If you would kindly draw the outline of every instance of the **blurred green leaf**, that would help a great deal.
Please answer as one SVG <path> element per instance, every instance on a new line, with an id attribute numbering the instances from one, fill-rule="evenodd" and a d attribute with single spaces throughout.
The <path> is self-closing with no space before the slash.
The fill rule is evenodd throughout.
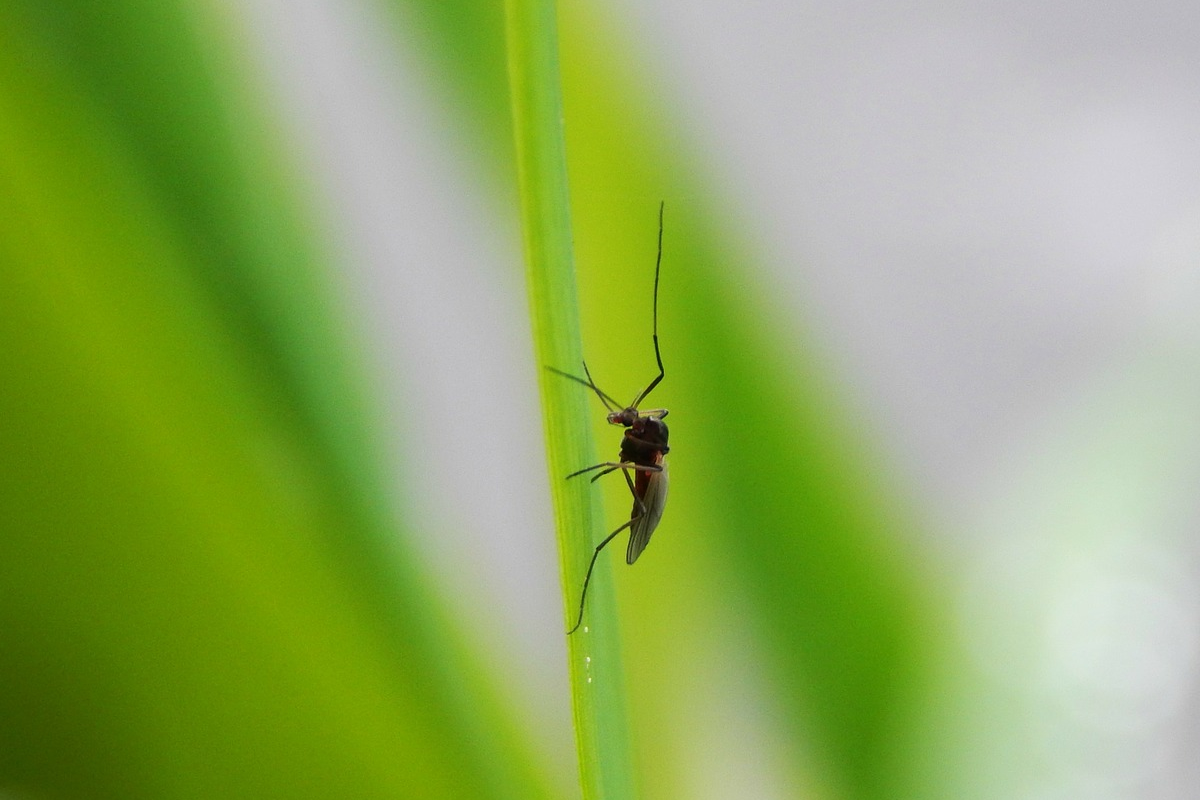
<path id="1" fill-rule="evenodd" d="M 0 39 L 0 506 L 0 788 L 35 797 L 535 797 L 549 794 L 509 715 L 497 706 L 481 662 L 470 656 L 398 542 L 381 500 L 368 419 L 315 247 L 308 240 L 270 130 L 249 86 L 237 83 L 246 66 L 218 19 L 191 5 L 129 1 L 102 5 L 4 3 Z"/>

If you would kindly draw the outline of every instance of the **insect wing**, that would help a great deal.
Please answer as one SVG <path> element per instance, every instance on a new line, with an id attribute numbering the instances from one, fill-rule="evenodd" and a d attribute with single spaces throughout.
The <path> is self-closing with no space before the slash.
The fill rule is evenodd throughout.
<path id="1" fill-rule="evenodd" d="M 665 462 L 660 460 L 661 471 L 648 473 L 645 493 L 642 497 L 642 503 L 647 511 L 632 524 L 627 551 L 627 564 L 633 564 L 644 550 L 661 519 L 666 503 L 668 488 L 668 474 Z M 635 503 L 634 509 L 636 514 L 637 507 Z"/>

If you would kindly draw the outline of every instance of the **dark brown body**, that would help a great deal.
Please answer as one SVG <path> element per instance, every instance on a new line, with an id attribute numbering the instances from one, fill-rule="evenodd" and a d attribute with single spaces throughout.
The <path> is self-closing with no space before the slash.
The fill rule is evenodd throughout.
<path id="1" fill-rule="evenodd" d="M 660 520 L 665 506 L 668 484 L 668 477 L 664 457 L 669 451 L 667 426 L 660 417 L 646 416 L 634 416 L 629 421 L 621 446 L 620 462 L 655 468 L 651 470 L 634 469 L 633 488 L 635 497 L 630 518 L 630 536 L 627 552 L 627 563 L 632 565 L 645 548 Z M 622 412 L 610 416 L 610 423 L 624 424 Z"/>

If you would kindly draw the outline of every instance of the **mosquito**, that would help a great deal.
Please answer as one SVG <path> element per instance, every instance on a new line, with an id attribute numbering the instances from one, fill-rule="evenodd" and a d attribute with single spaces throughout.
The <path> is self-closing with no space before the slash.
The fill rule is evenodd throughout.
<path id="1" fill-rule="evenodd" d="M 577 621 L 567 634 L 573 634 L 582 623 L 588 586 L 597 560 L 601 552 L 618 534 L 627 529 L 630 533 L 626 554 L 627 564 L 632 565 L 644 550 L 661 519 L 667 498 L 668 478 L 665 456 L 669 451 L 667 426 L 662 420 L 669 414 L 667 409 L 640 410 L 639 406 L 662 381 L 665 373 L 660 353 L 657 329 L 657 303 L 663 239 L 663 204 L 660 202 L 657 256 L 654 275 L 652 340 L 659 374 L 625 407 L 596 385 L 585 362 L 583 366 L 584 378 L 550 367 L 550 371 L 588 387 L 595 393 L 608 411 L 607 422 L 625 428 L 618 461 L 607 461 L 570 473 L 568 480 L 597 470 L 591 481 L 620 470 L 634 499 L 630 518 L 610 534 L 595 548 L 583 584 Z"/>

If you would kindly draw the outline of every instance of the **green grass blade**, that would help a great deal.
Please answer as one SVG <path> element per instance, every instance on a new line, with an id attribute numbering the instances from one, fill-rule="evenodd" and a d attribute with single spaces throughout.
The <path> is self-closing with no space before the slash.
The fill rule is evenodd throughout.
<path id="1" fill-rule="evenodd" d="M 507 0 L 508 66 L 535 352 L 539 363 L 573 371 L 582 359 L 572 253 L 569 204 L 558 70 L 557 34 L 554 4 L 549 0 Z M 568 639 L 569 661 L 581 779 L 585 798 L 626 798 L 634 796 L 617 622 L 611 593 L 611 573 L 602 559 L 593 576 L 584 626 Z M 602 535 L 594 492 L 587 480 L 566 481 L 562 476 L 596 461 L 590 437 L 589 391 L 577 384 L 543 370 L 541 380 L 552 497 L 556 516 L 565 600 L 565 627 L 574 625 L 579 592 L 594 545 Z"/>

